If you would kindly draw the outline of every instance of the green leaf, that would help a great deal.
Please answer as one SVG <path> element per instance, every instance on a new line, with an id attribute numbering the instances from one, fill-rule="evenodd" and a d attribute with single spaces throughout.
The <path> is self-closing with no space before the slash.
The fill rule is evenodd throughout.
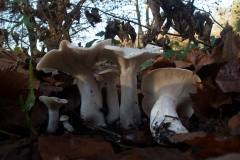
<path id="1" fill-rule="evenodd" d="M 169 51 L 165 52 L 164 57 L 165 59 L 169 59 L 170 58 L 174 55 L 175 51 L 173 50 L 167 50 Z"/>
<path id="2" fill-rule="evenodd" d="M 112 38 L 112 43 L 115 45 L 121 44 L 121 42 L 117 40 L 113 39 Z"/>
<path id="3" fill-rule="evenodd" d="M 21 95 L 20 95 L 19 99 L 21 112 L 22 111 L 26 110 L 25 109 L 25 104 L 23 99 Z"/>
<path id="4" fill-rule="evenodd" d="M 32 62 L 32 58 L 30 58 L 29 69 L 29 73 L 30 71 L 29 76 L 29 92 L 28 97 L 25 104 L 26 109 L 29 110 L 34 106 L 36 97 L 35 97 L 34 93 L 33 84 L 33 69 Z"/>
<path id="5" fill-rule="evenodd" d="M 94 35 L 97 36 L 101 37 L 106 34 L 105 33 L 104 31 L 103 31 L 101 31 L 96 34 Z"/>
<path id="6" fill-rule="evenodd" d="M 187 53 L 187 52 L 183 50 L 179 50 L 178 52 L 177 50 L 178 60 L 182 61 L 180 60 L 182 60 L 186 57 Z"/>
<path id="7" fill-rule="evenodd" d="M 33 23 L 31 23 L 28 16 L 24 15 L 23 21 L 24 21 L 25 26 L 29 29 L 34 29 Z"/>
<path id="8" fill-rule="evenodd" d="M 175 41 L 174 44 L 175 46 L 179 46 L 179 42 Z"/>
<path id="9" fill-rule="evenodd" d="M 144 62 L 141 66 L 141 70 L 143 70 L 147 68 L 152 65 L 152 61 L 148 60 Z"/>
<path id="10" fill-rule="evenodd" d="M 94 42 L 98 40 L 99 39 L 95 39 L 91 41 L 87 43 L 86 42 L 85 48 L 87 48 L 91 47 Z"/>

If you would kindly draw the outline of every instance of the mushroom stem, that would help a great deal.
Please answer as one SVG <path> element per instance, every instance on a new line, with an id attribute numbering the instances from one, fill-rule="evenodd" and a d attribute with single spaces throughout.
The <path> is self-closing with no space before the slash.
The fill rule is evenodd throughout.
<path id="1" fill-rule="evenodd" d="M 58 127 L 59 112 L 58 108 L 57 110 L 48 109 L 49 118 L 47 130 L 48 132 L 52 133 L 56 131 Z"/>
<path id="2" fill-rule="evenodd" d="M 150 116 L 150 128 L 153 136 L 155 140 L 159 143 L 161 143 L 163 139 L 167 138 L 171 136 L 176 133 L 188 133 L 188 131 L 182 124 L 178 116 L 176 109 L 177 109 L 178 101 L 175 97 L 169 94 L 162 94 L 158 99 L 154 105 L 151 111 Z"/>
<path id="3" fill-rule="evenodd" d="M 92 74 L 91 75 L 89 74 L 90 75 L 85 74 L 87 75 L 76 76 L 76 82 L 78 86 L 80 93 L 82 101 L 80 112 L 81 117 L 87 121 L 92 121 L 90 122 L 98 126 L 106 126 L 106 124 L 104 118 L 103 113 L 101 113 L 102 105 L 102 97 L 99 90 L 96 82 Z"/>
<path id="4" fill-rule="evenodd" d="M 129 68 L 125 70 L 121 70 L 120 78 L 121 86 L 121 95 L 120 114 L 120 119 L 122 124 L 124 128 L 128 129 L 130 126 L 135 124 L 139 125 L 141 122 L 141 116 L 140 109 L 138 104 L 137 87 L 137 82 L 136 71 L 133 69 Z M 127 113 L 133 113 L 131 114 L 125 114 Z M 127 115 L 128 117 L 125 116 Z"/>
<path id="5" fill-rule="evenodd" d="M 106 86 L 107 92 L 107 97 L 109 97 L 105 100 L 107 100 L 108 109 L 108 113 L 106 117 L 108 123 L 111 124 L 115 122 L 115 121 L 119 119 L 119 111 L 120 113 L 119 104 L 117 91 L 116 84 L 116 77 L 113 76 L 108 78 L 110 79 L 108 80 L 107 81 L 107 88 Z M 113 79 L 111 80 L 110 78 L 111 78 Z"/>
<path id="6" fill-rule="evenodd" d="M 62 122 L 65 129 L 70 132 L 74 131 L 74 127 L 73 129 L 72 125 L 70 125 L 68 121 L 64 121 Z"/>

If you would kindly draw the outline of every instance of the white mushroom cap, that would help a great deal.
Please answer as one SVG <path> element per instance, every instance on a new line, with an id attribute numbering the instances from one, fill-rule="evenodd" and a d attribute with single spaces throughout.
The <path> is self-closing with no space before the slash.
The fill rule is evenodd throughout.
<path id="1" fill-rule="evenodd" d="M 61 99 L 57 97 L 40 96 L 39 96 L 39 100 L 45 104 L 49 109 L 57 109 L 57 110 L 63 105 L 68 103 L 69 102 L 65 99 Z"/>
<path id="2" fill-rule="evenodd" d="M 129 129 L 131 125 L 139 125 L 141 122 L 141 116 L 140 109 L 138 104 L 137 89 L 137 77 L 136 79 L 137 72 L 140 68 L 142 63 L 149 59 L 154 57 L 157 55 L 164 54 L 160 51 L 161 47 L 156 46 L 152 45 L 147 45 L 145 49 L 132 48 L 126 47 L 118 47 L 114 46 L 106 45 L 103 54 L 102 58 L 107 58 L 113 61 L 118 67 L 120 71 L 121 93 L 120 116 L 120 120 L 122 125 L 125 129 Z"/>
<path id="3" fill-rule="evenodd" d="M 150 128 L 153 136 L 157 142 L 163 144 L 164 139 L 167 138 L 175 133 L 185 133 L 189 131 L 181 124 L 178 114 L 183 114 L 189 117 L 192 116 L 193 112 L 192 105 L 190 99 L 189 93 L 196 93 L 197 89 L 193 84 L 193 81 L 201 82 L 200 78 L 192 72 L 188 70 L 175 68 L 160 68 L 152 71 L 144 77 L 141 88 L 142 92 L 145 96 L 142 101 L 142 106 L 144 111 L 150 118 Z"/>
<path id="4" fill-rule="evenodd" d="M 119 119 L 119 103 L 117 91 L 116 85 L 116 81 L 119 74 L 119 71 L 117 66 L 103 66 L 95 69 L 95 73 L 99 74 L 106 82 L 107 86 L 107 97 L 108 113 L 106 117 L 108 124 L 111 124 L 115 122 Z"/>
<path id="5" fill-rule="evenodd" d="M 43 68 L 48 68 L 60 70 L 68 73 L 75 77 L 76 76 L 90 71 L 94 68 L 94 64 L 99 60 L 101 56 L 101 52 L 104 46 L 107 45 L 111 44 L 111 40 L 107 39 L 109 40 L 106 40 L 96 44 L 89 48 L 85 48 L 79 47 L 72 45 L 69 41 L 65 40 L 61 41 L 59 48 L 59 50 L 55 49 L 50 51 L 46 54 L 44 56 L 38 64 L 36 68 L 38 70 L 45 69 Z"/>
<path id="6" fill-rule="evenodd" d="M 62 115 L 59 120 L 60 121 L 68 121 L 69 119 L 70 118 L 66 115 Z"/>
<path id="7" fill-rule="evenodd" d="M 177 98 L 178 101 L 179 110 L 181 110 L 179 107 L 185 107 L 186 104 L 189 104 L 187 108 L 192 111 L 186 111 L 187 116 L 189 117 L 193 114 L 191 106 L 189 93 L 196 93 L 197 89 L 192 83 L 195 81 L 199 82 L 201 81 L 199 77 L 191 71 L 185 69 L 173 68 L 160 68 L 162 69 L 157 69 L 152 71 L 144 77 L 143 82 L 142 80 L 141 90 L 145 97 L 143 98 L 142 105 L 144 111 L 149 117 L 153 106 L 161 95 L 166 94 L 172 95 L 173 97 Z"/>
<path id="8" fill-rule="evenodd" d="M 47 131 L 51 133 L 53 133 L 57 130 L 58 126 L 59 110 L 59 108 L 63 105 L 68 103 L 69 102 L 65 99 L 61 99 L 56 97 L 40 96 L 39 95 L 39 100 L 45 104 L 48 108 L 48 111 L 49 117 Z"/>

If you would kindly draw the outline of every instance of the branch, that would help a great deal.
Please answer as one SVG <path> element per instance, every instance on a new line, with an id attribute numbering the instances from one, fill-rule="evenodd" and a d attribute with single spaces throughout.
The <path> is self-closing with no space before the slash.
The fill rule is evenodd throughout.
<path id="1" fill-rule="evenodd" d="M 0 18 L 1 21 L 5 21 L 11 23 L 20 23 L 17 21 L 11 21 L 7 19 Z"/>

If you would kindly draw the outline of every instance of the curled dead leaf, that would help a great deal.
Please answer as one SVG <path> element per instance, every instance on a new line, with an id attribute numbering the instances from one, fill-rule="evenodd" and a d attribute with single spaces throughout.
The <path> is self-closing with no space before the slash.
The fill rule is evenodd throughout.
<path id="1" fill-rule="evenodd" d="M 202 66 L 214 63 L 215 61 L 210 57 L 211 56 L 204 53 L 204 52 L 198 49 L 195 49 L 193 48 L 188 52 L 187 57 L 190 61 L 194 67 L 195 68 L 195 72 L 196 72 L 200 69 L 201 69 Z"/>
<path id="2" fill-rule="evenodd" d="M 239 137 L 227 136 L 222 135 L 213 133 L 199 132 L 195 132 L 193 133 L 187 133 L 177 134 L 173 135 L 170 139 L 170 141 L 175 143 L 180 142 L 184 142 L 188 144 L 194 149 L 194 148 L 198 149 L 196 156 L 199 158 L 203 158 L 214 157 L 229 153 L 236 152 L 238 152 L 240 148 L 240 141 Z"/>
<path id="3" fill-rule="evenodd" d="M 212 115 L 213 114 L 213 110 L 210 105 L 210 102 L 215 93 L 216 92 L 211 92 L 198 89 L 197 88 L 197 93 L 190 93 L 190 98 L 192 102 L 192 107 L 194 111 L 194 114 L 198 117 L 201 122 L 207 122 Z"/>
<path id="4" fill-rule="evenodd" d="M 240 69 L 240 63 L 238 62 L 230 62 L 226 64 L 220 69 L 215 81 L 216 81 L 216 83 L 222 91 L 226 93 L 231 92 L 240 92 L 240 72 L 239 67 Z"/>
<path id="5" fill-rule="evenodd" d="M 237 114 L 230 118 L 230 120 L 228 122 L 228 126 L 230 130 L 230 134 L 233 135 L 240 135 L 240 112 L 237 113 Z"/>

